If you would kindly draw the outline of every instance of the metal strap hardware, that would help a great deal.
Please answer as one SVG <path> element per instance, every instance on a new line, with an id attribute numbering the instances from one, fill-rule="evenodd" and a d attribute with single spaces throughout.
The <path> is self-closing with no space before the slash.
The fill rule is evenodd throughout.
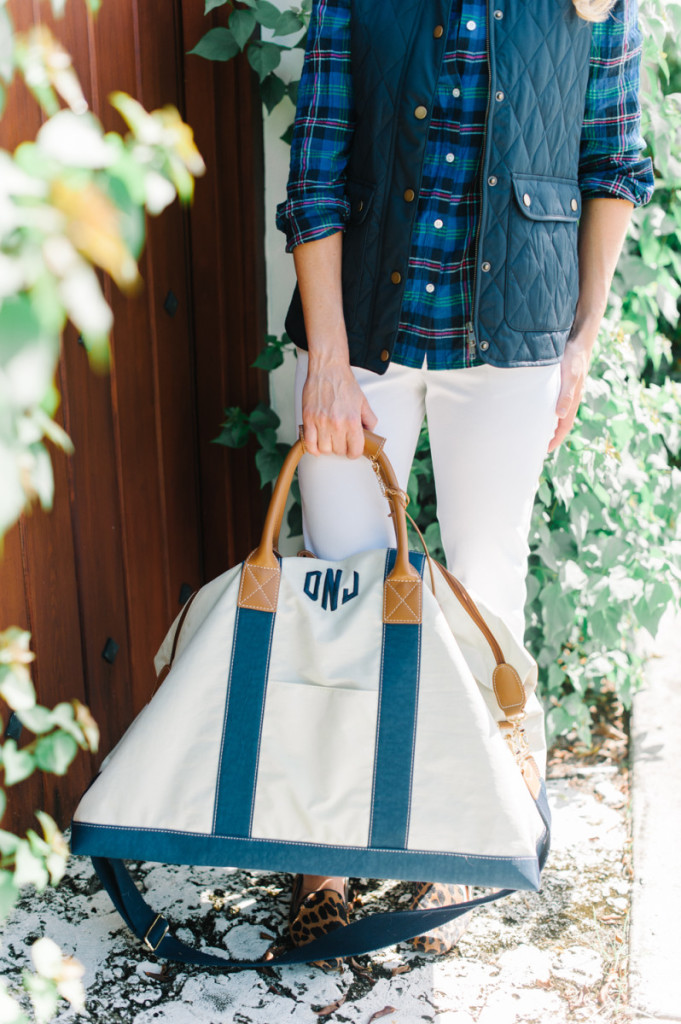
<path id="1" fill-rule="evenodd" d="M 170 930 L 170 924 L 166 922 L 165 927 L 157 943 L 154 946 L 149 939 L 149 935 L 160 921 L 164 920 L 161 914 L 157 914 L 151 925 L 149 927 L 144 935 L 143 942 L 146 947 L 153 952 L 156 952 L 163 940 Z"/>

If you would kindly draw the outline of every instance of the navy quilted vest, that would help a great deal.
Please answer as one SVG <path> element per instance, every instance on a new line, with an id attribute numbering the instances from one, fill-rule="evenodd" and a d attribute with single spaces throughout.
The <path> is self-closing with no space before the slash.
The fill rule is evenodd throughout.
<path id="1" fill-rule="evenodd" d="M 493 365 L 512 366 L 557 362 L 561 357 L 574 316 L 578 293 L 577 229 L 581 206 L 577 174 L 591 35 L 590 25 L 576 16 L 571 0 L 492 0 L 488 7 L 490 98 L 503 91 L 504 100 L 488 103 L 486 144 L 480 170 L 481 208 L 473 318 L 471 325 L 480 356 Z M 386 370 L 395 343 L 417 204 L 404 199 L 405 189 L 419 189 L 431 108 L 446 43 L 446 32 L 437 38 L 436 25 L 448 26 L 452 0 L 352 0 L 352 68 L 357 121 L 346 181 L 352 210 L 343 241 L 343 297 L 352 364 L 381 373 Z M 302 307 L 296 289 L 286 321 L 287 334 L 300 346 L 306 347 Z"/>

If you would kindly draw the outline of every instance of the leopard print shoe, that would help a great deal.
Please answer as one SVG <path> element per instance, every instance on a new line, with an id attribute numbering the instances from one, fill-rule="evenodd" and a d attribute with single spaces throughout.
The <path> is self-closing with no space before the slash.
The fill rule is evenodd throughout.
<path id="1" fill-rule="evenodd" d="M 470 911 L 444 925 L 410 940 L 415 951 L 436 954 L 448 953 L 458 942 L 468 926 L 472 912 Z M 409 909 L 429 909 L 464 902 L 471 898 L 470 886 L 440 883 L 422 883 L 419 887 Z"/>
<path id="2" fill-rule="evenodd" d="M 322 889 L 309 893 L 301 899 L 300 895 L 302 887 L 303 875 L 295 875 L 289 919 L 289 937 L 294 947 L 300 947 L 338 928 L 348 924 L 348 884 L 346 880 L 344 895 L 332 889 Z M 314 965 L 326 970 L 339 970 L 343 967 L 341 959 L 313 961 Z"/>

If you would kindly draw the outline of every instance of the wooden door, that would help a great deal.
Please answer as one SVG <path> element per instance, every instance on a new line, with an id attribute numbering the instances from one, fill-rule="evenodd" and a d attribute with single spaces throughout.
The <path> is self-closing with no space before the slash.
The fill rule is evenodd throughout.
<path id="1" fill-rule="evenodd" d="M 25 826 L 34 807 L 44 807 L 65 826 L 78 796 L 97 765 L 151 695 L 155 685 L 152 657 L 182 602 L 193 589 L 243 557 L 255 544 L 262 513 L 262 497 L 250 449 L 233 452 L 213 444 L 224 408 L 237 404 L 249 409 L 263 396 L 264 376 L 250 368 L 264 337 L 264 289 L 261 107 L 253 74 L 243 59 L 215 66 L 187 53 L 211 24 L 202 14 L 203 6 L 186 0 L 140 4 L 133 0 L 105 0 L 95 19 L 80 0 L 69 0 L 66 16 L 52 27 L 73 57 L 90 104 L 107 128 L 124 129 L 105 97 L 115 89 L 124 89 L 151 109 L 173 102 L 192 126 L 208 168 L 189 213 L 175 205 L 149 223 L 148 242 L 141 263 L 145 292 L 130 300 L 106 283 L 114 318 L 110 374 L 95 376 L 72 330 L 66 332 L 59 372 L 63 423 L 76 445 L 71 459 L 55 451 L 55 505 L 50 515 L 34 510 L 7 536 L 0 568 L 0 629 L 15 623 L 31 630 L 36 654 L 35 679 L 41 703 L 49 705 L 76 697 L 90 706 L 103 734 L 99 759 L 82 756 L 64 779 L 34 778 L 12 792 L 4 827 Z M 40 122 L 36 106 L 15 84 L 1 129 L 6 149 L 35 134 Z M 47 5 L 16 0 L 9 5 L 18 27 L 48 19 Z"/>

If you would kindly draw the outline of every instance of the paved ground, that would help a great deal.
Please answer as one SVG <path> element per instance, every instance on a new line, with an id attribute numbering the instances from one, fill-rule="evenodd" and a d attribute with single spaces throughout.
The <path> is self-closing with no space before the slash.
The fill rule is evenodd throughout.
<path id="1" fill-rule="evenodd" d="M 221 1021 L 236 1024 L 315 1024 L 326 1021 L 368 1023 L 386 1009 L 382 1021 L 400 1024 L 430 1021 L 443 1024 L 558 1024 L 626 1019 L 619 1011 L 626 1002 L 625 971 L 630 878 L 625 779 L 614 766 L 561 765 L 567 777 L 549 783 L 555 819 L 553 850 L 541 894 L 518 894 L 502 904 L 478 912 L 457 951 L 440 960 L 427 959 L 402 947 L 361 959 L 357 966 L 329 975 L 309 966 L 279 969 L 270 976 L 249 972 L 224 976 L 172 966 L 160 977 L 160 964 L 136 944 L 100 890 L 87 861 L 74 859 L 65 882 L 40 899 L 27 896 L 7 927 L 0 970 L 12 975 L 28 962 L 28 946 L 41 935 L 47 934 L 85 963 L 89 1011 L 98 1024 L 216 1024 Z M 258 955 L 284 922 L 287 908 L 287 876 L 140 864 L 137 874 L 151 902 L 179 924 L 179 937 L 241 956 Z M 401 905 L 409 898 L 407 885 L 390 886 L 363 881 L 359 912 Z M 67 1009 L 58 1020 L 75 1018 Z"/>
<path id="2" fill-rule="evenodd" d="M 657 645 L 647 691 L 636 700 L 634 724 L 634 854 L 632 862 L 628 776 L 615 753 L 609 762 L 590 765 L 571 755 L 555 761 L 548 787 L 554 814 L 553 848 L 540 894 L 522 894 L 478 912 L 456 950 L 445 958 L 429 959 L 400 946 L 365 958 L 332 975 L 307 966 L 227 975 L 162 965 L 139 947 L 101 891 L 87 861 L 74 858 L 63 884 L 40 897 L 28 894 L 5 927 L 0 972 L 18 982 L 32 942 L 46 933 L 85 964 L 89 1017 L 101 1024 L 312 1024 L 332 1022 L 403 1024 L 538 1024 L 680 1022 L 681 1001 L 676 995 L 678 966 L 681 961 L 681 789 L 677 758 L 681 739 L 681 621 L 670 617 Z M 180 938 L 242 957 L 260 955 L 286 920 L 288 877 L 271 874 L 139 864 L 135 873 L 150 902 L 172 918 Z M 361 881 L 355 914 L 401 906 L 410 899 L 408 886 Z M 634 918 L 630 948 L 628 923 L 633 891 Z M 57 1021 L 76 1020 L 66 1008 Z"/>

